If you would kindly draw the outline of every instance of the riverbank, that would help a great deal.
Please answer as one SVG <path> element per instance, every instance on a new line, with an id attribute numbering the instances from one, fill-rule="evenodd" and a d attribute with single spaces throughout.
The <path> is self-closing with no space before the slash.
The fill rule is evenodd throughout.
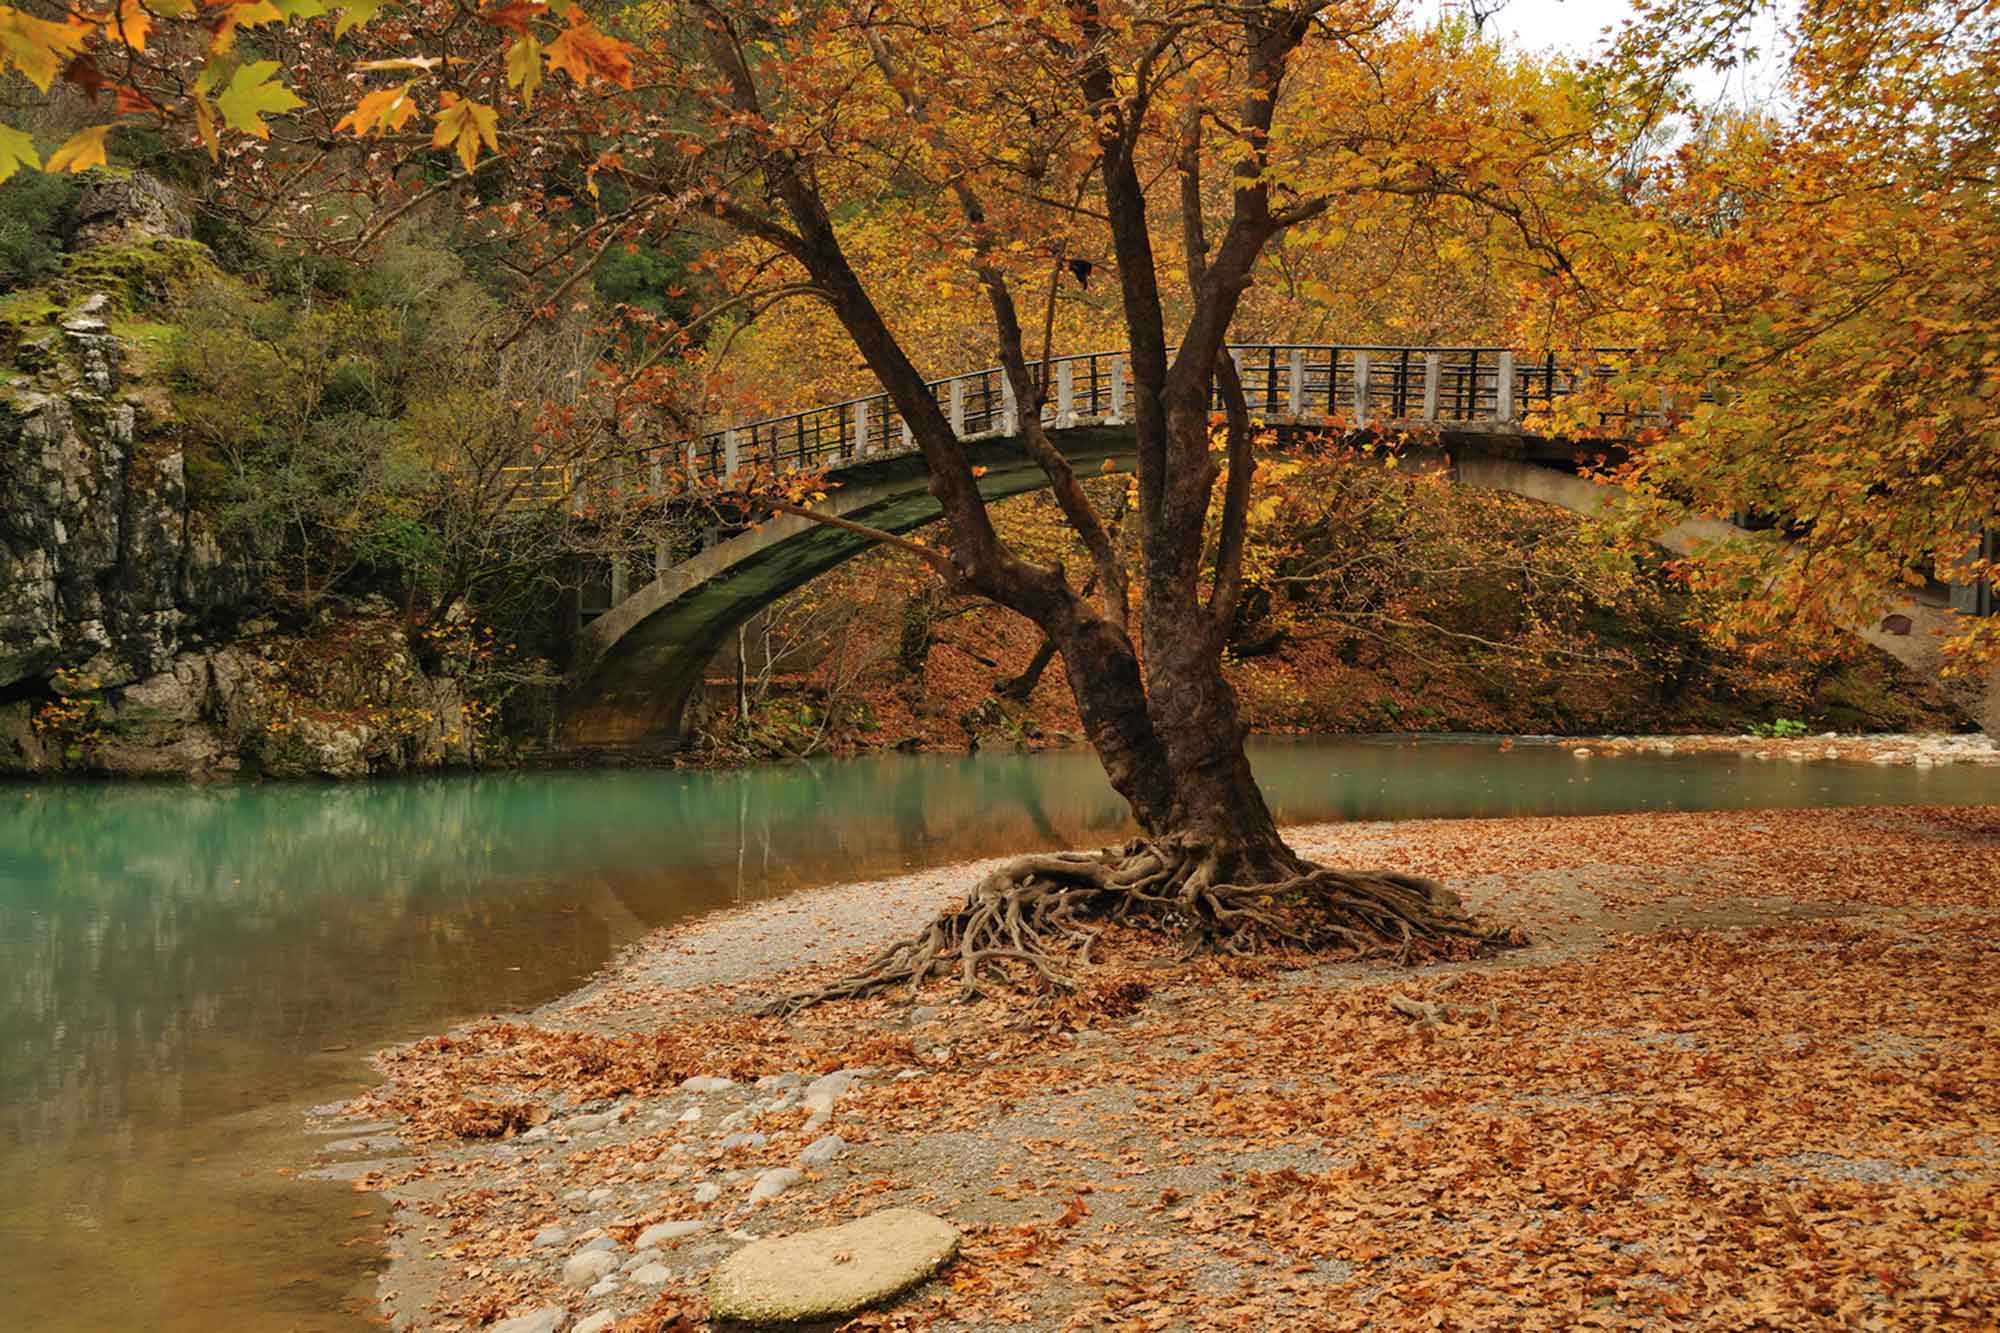
<path id="1" fill-rule="evenodd" d="M 1706 735 L 1664 736 L 1617 736 L 1569 741 L 1573 753 L 1582 756 L 1737 754 L 1759 759 L 1810 762 L 1868 763 L 1883 766 L 2000 765 L 2000 742 L 1982 734 L 1915 734 L 1845 735 L 1829 732 L 1813 736 Z"/>
<path id="2" fill-rule="evenodd" d="M 1347 965 L 1186 964 L 1134 940 L 1062 1003 L 950 1006 L 947 991 L 825 1007 L 784 1022 L 751 1016 L 756 1000 L 831 974 L 964 892 L 979 864 L 827 889 L 698 919 L 629 948 L 593 985 L 522 1020 L 488 1022 L 384 1054 L 385 1086 L 352 1106 L 353 1139 L 320 1168 L 395 1203 L 382 1309 L 398 1326 L 446 1329 L 541 1311 L 546 1330 L 701 1324 L 706 1274 L 746 1241 L 906 1204 L 946 1215 L 967 1233 L 954 1268 L 897 1308 L 897 1327 L 1431 1327 L 1431 1321 L 1563 1326 L 1789 1319 L 1929 1324 L 2000 1316 L 2000 1047 L 1991 1024 L 2000 998 L 2000 806 L 1317 825 L 1291 831 L 1300 850 L 1331 861 L 1391 864 L 1447 879 L 1481 915 L 1525 926 L 1536 942 L 1501 959 L 1404 972 Z M 1394 997 L 1437 1006 L 1434 1023 L 1405 1018 Z"/>

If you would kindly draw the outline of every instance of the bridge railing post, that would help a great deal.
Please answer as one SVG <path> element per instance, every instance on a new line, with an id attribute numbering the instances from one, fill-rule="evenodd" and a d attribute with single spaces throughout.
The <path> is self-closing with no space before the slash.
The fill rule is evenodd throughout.
<path id="1" fill-rule="evenodd" d="M 724 432 L 724 482 L 732 481 L 739 466 L 740 451 L 739 432 L 733 428 Z"/>
<path id="2" fill-rule="evenodd" d="M 1427 352 L 1424 358 L 1424 379 L 1422 395 L 1422 419 L 1427 422 L 1434 422 L 1438 419 L 1443 357 L 1438 352 Z"/>
<path id="3" fill-rule="evenodd" d="M 1293 348 L 1289 356 L 1287 387 L 1287 412 L 1294 421 L 1301 419 L 1304 415 L 1305 387 L 1305 349 Z"/>
<path id="4" fill-rule="evenodd" d="M 1002 402 L 1002 432 L 1009 437 L 1019 432 L 1019 407 L 1010 378 L 1003 371 L 1000 375 L 1000 382 Z"/>
<path id="5" fill-rule="evenodd" d="M 964 378 L 955 378 L 949 382 L 949 418 L 954 437 L 963 438 L 966 433 L 966 384 Z"/>
<path id="6" fill-rule="evenodd" d="M 862 459 L 868 454 L 869 438 L 869 420 L 868 403 L 866 399 L 855 402 L 853 409 L 853 429 L 854 441 L 852 457 L 856 462 Z"/>
<path id="7" fill-rule="evenodd" d="M 1109 393 L 1110 403 L 1109 424 L 1123 424 L 1126 417 L 1126 357 L 1124 353 L 1117 353 L 1111 356 Z"/>
<path id="8" fill-rule="evenodd" d="M 1057 364 L 1057 396 L 1055 425 L 1059 430 L 1073 425 L 1076 419 L 1074 389 L 1074 362 L 1065 358 Z"/>
<path id="9" fill-rule="evenodd" d="M 1358 350 L 1353 357 L 1354 372 L 1353 393 L 1354 418 L 1357 426 L 1366 426 L 1370 417 L 1370 353 Z"/>
<path id="10" fill-rule="evenodd" d="M 1498 357 L 1495 420 L 1504 423 L 1513 421 L 1515 416 L 1515 359 L 1512 351 L 1501 351 Z"/>

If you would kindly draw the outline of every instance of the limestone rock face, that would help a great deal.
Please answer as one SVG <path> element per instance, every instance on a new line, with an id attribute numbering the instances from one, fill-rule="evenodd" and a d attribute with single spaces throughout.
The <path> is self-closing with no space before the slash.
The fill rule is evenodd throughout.
<path id="1" fill-rule="evenodd" d="M 67 248 L 73 250 L 125 244 L 162 237 L 185 239 L 191 235 L 191 219 L 186 205 L 174 191 L 145 172 L 92 171 L 85 173 L 63 219 Z"/>
<path id="2" fill-rule="evenodd" d="M 99 687 L 124 685 L 165 670 L 193 626 L 244 593 L 248 571 L 228 569 L 218 546 L 189 513 L 182 457 L 176 450 L 147 451 L 135 442 L 136 407 L 86 391 L 52 394 L 13 387 L 0 391 L 0 689 L 61 669 L 96 681 Z M 108 376 L 116 358 L 81 361 Z"/>
<path id="3" fill-rule="evenodd" d="M 754 1324 L 784 1324 L 839 1317 L 892 1298 L 934 1274 L 957 1253 L 961 1235 L 949 1222 L 918 1210 L 888 1209 L 842 1225 L 753 1242 L 727 1259 L 711 1278 L 709 1293 L 712 1314 L 718 1319 Z"/>

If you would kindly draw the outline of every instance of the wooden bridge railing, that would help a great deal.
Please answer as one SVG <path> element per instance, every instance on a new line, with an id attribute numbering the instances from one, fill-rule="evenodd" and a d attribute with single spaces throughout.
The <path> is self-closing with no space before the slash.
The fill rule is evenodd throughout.
<path id="1" fill-rule="evenodd" d="M 1553 357 L 1530 359 L 1504 348 L 1425 348 L 1299 344 L 1244 344 L 1231 347 L 1252 413 L 1266 418 L 1325 424 L 1397 423 L 1411 426 L 1504 428 L 1572 391 L 1581 378 L 1609 378 L 1623 349 L 1603 349 L 1581 366 L 1562 366 Z M 677 445 L 689 474 L 727 479 L 745 465 L 802 471 L 841 467 L 916 447 L 900 415 L 887 395 L 877 393 L 713 431 Z M 1056 358 L 1033 367 L 1050 378 L 1042 419 L 1052 429 L 1126 421 L 1129 379 L 1125 352 L 1097 352 Z M 992 367 L 931 382 L 932 397 L 962 439 L 1017 433 L 1018 405 L 1002 370 Z"/>

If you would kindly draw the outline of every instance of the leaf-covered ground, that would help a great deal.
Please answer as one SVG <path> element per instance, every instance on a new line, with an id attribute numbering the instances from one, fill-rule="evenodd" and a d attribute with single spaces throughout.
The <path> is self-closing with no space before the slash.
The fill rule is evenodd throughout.
<path id="1" fill-rule="evenodd" d="M 1124 940 L 1078 995 L 1049 1004 L 942 1006 L 946 993 L 826 1007 L 782 1023 L 744 1017 L 749 1001 L 815 975 L 951 895 L 965 875 L 932 874 L 805 895 L 686 926 L 625 957 L 600 986 L 526 1024 L 489 1024 L 386 1056 L 390 1080 L 362 1113 L 401 1115 L 417 1155 L 348 1168 L 402 1202 L 384 1291 L 399 1321 L 448 1329 L 551 1303 L 620 1316 L 626 1329 L 700 1325 L 700 1282 L 746 1236 L 786 1232 L 904 1203 L 936 1210 L 966 1229 L 964 1255 L 931 1286 L 855 1327 L 959 1329 L 1845 1327 L 1994 1327 L 2000 1301 L 2000 806 L 1348 825 L 1294 831 L 1298 846 L 1322 857 L 1394 864 L 1447 878 L 1480 911 L 1526 924 L 1538 943 L 1503 960 L 1400 972 L 1341 965 L 1184 964 L 1142 940 Z M 587 1297 L 558 1279 L 566 1255 L 603 1233 L 622 1262 L 642 1227 L 667 1218 L 710 1224 L 655 1255 L 669 1277 Z M 819 1129 L 755 1076 L 869 1066 Z M 850 1146 L 774 1201 L 747 1207 L 752 1182 L 830 1129 Z M 738 1079 L 725 1091 L 682 1090 L 691 1074 Z M 747 1128 L 765 1142 L 722 1149 L 723 1135 Z M 569 1232 L 559 1245 L 531 1243 L 551 1224 Z M 828 961 L 787 967 L 809 943 Z"/>

